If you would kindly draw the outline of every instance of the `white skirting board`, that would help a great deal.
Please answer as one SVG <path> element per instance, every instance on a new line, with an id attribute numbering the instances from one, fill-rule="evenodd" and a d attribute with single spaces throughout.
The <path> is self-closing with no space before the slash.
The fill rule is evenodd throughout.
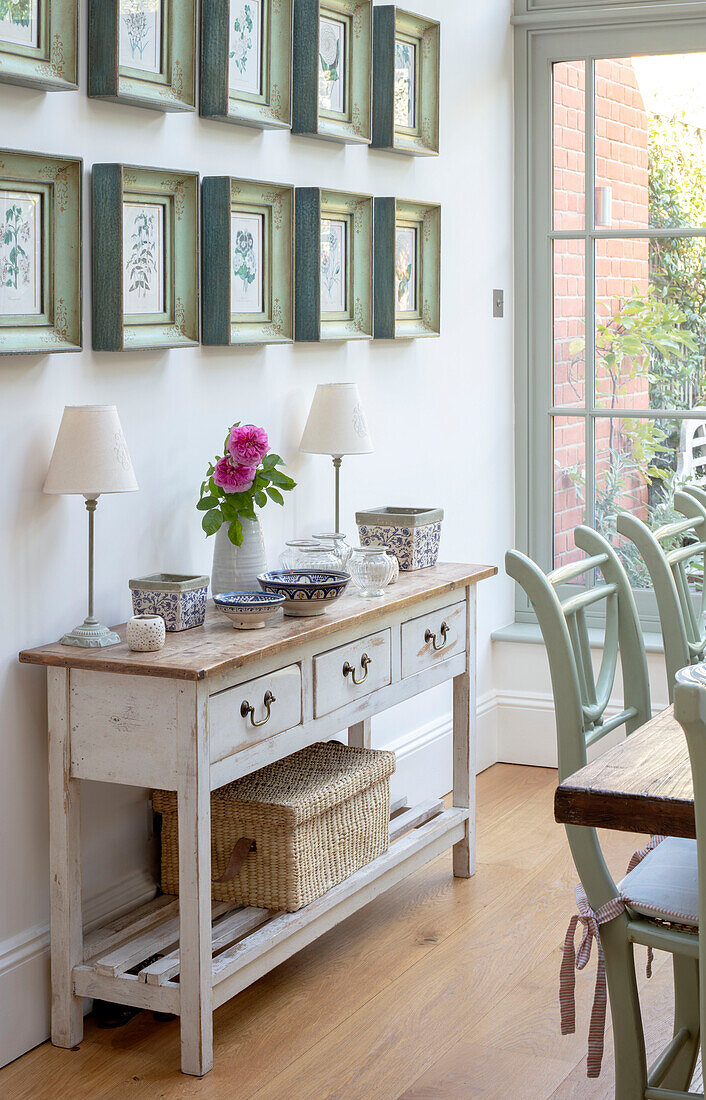
<path id="1" fill-rule="evenodd" d="M 50 1030 L 49 928 L 45 925 L 28 929 L 0 943 L 0 1067 L 48 1038 Z M 452 727 L 450 712 L 396 740 L 378 746 L 394 750 L 397 755 L 397 769 L 392 781 L 392 799 L 404 797 L 411 805 L 446 794 L 452 787 Z M 148 900 L 155 892 L 151 871 L 143 869 L 131 873 L 86 903 L 90 924 L 100 923 Z M 478 772 L 495 763 L 496 743 L 495 697 L 491 692 L 478 701 Z"/>

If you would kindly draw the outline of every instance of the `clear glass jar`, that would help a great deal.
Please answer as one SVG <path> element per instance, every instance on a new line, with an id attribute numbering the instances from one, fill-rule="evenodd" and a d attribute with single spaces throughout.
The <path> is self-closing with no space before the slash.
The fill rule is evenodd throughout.
<path id="1" fill-rule="evenodd" d="M 295 569 L 330 572 L 331 571 L 338 572 L 342 570 L 341 562 L 339 556 L 331 547 L 319 544 L 311 546 L 305 546 L 300 548 L 298 563 Z"/>
<path id="2" fill-rule="evenodd" d="M 311 538 L 300 538 L 289 540 L 285 544 L 285 548 L 280 557 L 280 561 L 283 569 L 288 570 L 299 569 L 303 560 L 303 551 L 306 549 L 321 548 L 321 543 Z"/>
<path id="3" fill-rule="evenodd" d="M 354 547 L 352 553 L 348 567 L 351 575 L 362 596 L 370 598 L 377 598 L 382 596 L 393 575 L 393 565 L 386 547 Z"/>
<path id="4" fill-rule="evenodd" d="M 340 568 L 346 570 L 352 553 L 352 549 L 346 540 L 345 533 L 326 533 L 314 534 L 313 538 L 322 544 L 332 549 L 336 554 L 340 561 Z"/>

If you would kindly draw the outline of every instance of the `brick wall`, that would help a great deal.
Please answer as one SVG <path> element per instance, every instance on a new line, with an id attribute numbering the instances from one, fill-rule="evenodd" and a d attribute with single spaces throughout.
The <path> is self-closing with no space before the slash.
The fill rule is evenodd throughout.
<path id="1" fill-rule="evenodd" d="M 648 225 L 648 120 L 630 59 L 596 62 L 595 113 L 596 188 L 610 186 L 612 193 L 610 228 L 623 229 Z M 582 62 L 556 64 L 554 72 L 554 192 L 555 228 L 570 230 L 584 226 L 585 104 L 585 70 Z M 577 406 L 584 401 L 584 367 L 581 343 L 585 334 L 585 259 L 582 241 L 556 241 L 554 259 L 554 403 Z M 556 566 L 576 558 L 572 529 L 585 518 L 581 494 L 566 471 L 584 470 L 585 460 L 584 421 L 567 417 L 556 418 L 554 434 L 554 537 Z M 600 240 L 596 249 L 596 301 L 597 323 L 608 323 L 618 307 L 618 300 L 648 290 L 648 241 Z M 615 398 L 609 374 L 597 361 L 597 399 L 600 405 L 639 408 L 648 406 L 648 384 L 642 377 L 621 385 Z M 596 481 L 602 485 L 608 465 L 610 421 L 596 421 Z M 643 482 L 634 481 L 619 504 L 644 516 L 648 489 Z M 613 447 L 618 444 L 619 422 L 613 422 Z"/>

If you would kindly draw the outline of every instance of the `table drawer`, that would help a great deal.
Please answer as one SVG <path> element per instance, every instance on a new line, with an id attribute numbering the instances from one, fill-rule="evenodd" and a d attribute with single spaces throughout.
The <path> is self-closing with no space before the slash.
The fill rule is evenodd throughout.
<path id="1" fill-rule="evenodd" d="M 209 703 L 210 759 L 213 763 L 266 738 L 300 724 L 302 719 L 302 695 L 301 672 L 299 665 L 293 665 L 226 690 L 212 697 Z M 267 703 L 269 699 L 269 718 Z"/>
<path id="2" fill-rule="evenodd" d="M 464 651 L 466 646 L 466 604 L 464 600 L 455 604 L 408 621 L 402 625 L 402 677 L 407 677 L 428 669 L 439 662 Z"/>
<path id="3" fill-rule="evenodd" d="M 314 657 L 314 717 L 320 717 L 338 709 L 391 683 L 391 631 L 387 629 L 375 634 Z"/>

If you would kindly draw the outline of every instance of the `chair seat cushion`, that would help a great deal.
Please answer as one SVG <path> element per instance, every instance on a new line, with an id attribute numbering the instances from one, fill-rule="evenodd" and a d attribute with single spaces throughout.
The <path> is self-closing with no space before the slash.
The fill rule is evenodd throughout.
<path id="1" fill-rule="evenodd" d="M 633 912 L 651 918 L 698 928 L 698 903 L 697 848 L 696 841 L 691 839 L 668 837 L 651 851 L 618 885 L 621 898 Z"/>

